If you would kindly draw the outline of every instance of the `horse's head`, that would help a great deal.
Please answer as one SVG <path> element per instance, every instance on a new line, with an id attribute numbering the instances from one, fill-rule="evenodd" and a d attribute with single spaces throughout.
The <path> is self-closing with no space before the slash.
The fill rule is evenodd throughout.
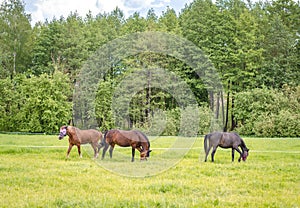
<path id="1" fill-rule="evenodd" d="M 148 160 L 146 159 L 150 156 L 150 152 L 153 150 L 147 150 L 140 153 L 140 160 Z"/>
<path id="2" fill-rule="evenodd" d="M 60 128 L 60 132 L 58 138 L 60 140 L 64 138 L 67 134 L 67 126 L 63 126 Z"/>
<path id="3" fill-rule="evenodd" d="M 243 152 L 242 156 L 242 160 L 245 161 L 246 161 L 247 158 L 249 154 L 249 152 L 248 154 L 249 150 L 247 147 Z"/>

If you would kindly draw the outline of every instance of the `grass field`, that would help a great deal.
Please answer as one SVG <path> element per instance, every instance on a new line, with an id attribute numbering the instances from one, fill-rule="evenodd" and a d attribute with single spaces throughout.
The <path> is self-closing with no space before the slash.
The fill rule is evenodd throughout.
<path id="1" fill-rule="evenodd" d="M 279 138 L 275 139 L 261 138 L 244 138 L 250 152 L 247 162 L 231 162 L 231 150 L 218 150 L 215 156 L 215 163 L 208 162 L 204 163 L 203 141 L 202 137 L 197 139 L 190 150 L 181 159 L 176 162 L 164 155 L 164 150 L 160 144 L 160 138 L 152 141 L 151 146 L 153 153 L 147 162 L 140 162 L 136 152 L 136 162 L 130 163 L 130 148 L 116 148 L 113 160 L 106 157 L 104 161 L 92 159 L 89 146 L 84 147 L 83 158 L 79 158 L 75 147 L 72 151 L 69 159 L 65 158 L 68 143 L 66 139 L 59 141 L 56 136 L 32 135 L 8 135 L 0 134 L 0 207 L 223 207 L 300 207 L 300 139 L 292 138 L 285 139 Z M 171 161 L 172 165 L 150 176 L 142 177 L 135 177 L 123 176 L 110 170 L 110 165 L 117 164 L 118 167 L 126 172 L 141 168 L 145 169 L 145 171 L 154 169 L 163 156 L 163 162 Z M 163 147 L 167 148 L 175 138 L 169 137 L 164 139 Z"/>

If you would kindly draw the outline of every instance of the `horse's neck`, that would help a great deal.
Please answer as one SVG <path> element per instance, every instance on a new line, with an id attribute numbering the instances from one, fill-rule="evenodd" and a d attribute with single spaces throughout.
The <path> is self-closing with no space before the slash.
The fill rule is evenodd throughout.
<path id="1" fill-rule="evenodd" d="M 69 131 L 67 132 L 68 136 L 74 140 L 78 140 L 79 138 L 78 137 L 79 129 L 75 127 L 72 127 L 71 131 Z"/>
<path id="2" fill-rule="evenodd" d="M 242 138 L 241 141 L 241 147 L 244 152 L 247 148 L 244 141 L 243 140 Z"/>

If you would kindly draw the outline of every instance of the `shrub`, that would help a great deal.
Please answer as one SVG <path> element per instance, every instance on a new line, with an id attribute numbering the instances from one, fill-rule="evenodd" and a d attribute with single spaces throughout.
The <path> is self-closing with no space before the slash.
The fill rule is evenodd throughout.
<path id="1" fill-rule="evenodd" d="M 68 80 L 68 77 L 59 72 L 57 72 L 51 76 L 47 75 L 35 76 L 28 78 L 23 75 L 16 76 L 13 80 L 5 79 L 0 80 L 0 91 L 5 93 L 1 95 L 1 103 L 0 124 L 0 131 L 41 132 L 52 133 L 58 131 L 60 125 L 66 124 L 71 117 L 71 104 L 68 100 L 71 92 Z"/>
<path id="2" fill-rule="evenodd" d="M 285 85 L 282 91 L 270 89 L 254 89 L 250 91 L 243 92 L 236 94 L 235 101 L 235 106 L 234 113 L 238 121 L 238 126 L 237 131 L 245 135 L 252 135 L 270 137 L 280 136 L 289 137 L 294 137 L 299 136 L 300 128 L 299 120 L 300 116 L 300 86 L 294 88 L 290 88 Z"/>

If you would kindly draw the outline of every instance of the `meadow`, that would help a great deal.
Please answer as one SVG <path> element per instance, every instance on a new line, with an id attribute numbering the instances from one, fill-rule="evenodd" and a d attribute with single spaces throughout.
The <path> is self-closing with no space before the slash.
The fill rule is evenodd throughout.
<path id="1" fill-rule="evenodd" d="M 79 158 L 76 147 L 71 151 L 70 158 L 66 160 L 66 154 L 68 143 L 67 139 L 59 141 L 56 136 L 42 135 L 16 135 L 0 134 L 0 207 L 223 207 L 300 207 L 300 138 L 243 138 L 250 149 L 249 156 L 246 162 L 237 163 L 237 154 L 235 162 L 231 163 L 231 150 L 218 149 L 215 158 L 215 163 L 204 162 L 203 137 L 199 137 L 193 143 L 189 151 L 183 153 L 177 161 L 171 161 L 175 157 L 168 157 L 173 152 L 164 153 L 175 138 L 171 137 L 155 138 L 151 143 L 152 154 L 147 162 L 140 162 L 138 152 L 134 163 L 130 163 L 131 153 L 130 148 L 115 148 L 114 156 L 111 160 L 107 155 L 103 161 L 93 159 L 90 153 L 91 146 L 84 146 L 83 158 Z M 147 170 L 152 170 L 159 166 L 159 160 L 173 164 L 147 175 Z M 117 166 L 128 174 L 121 174 L 110 169 L 111 165 Z M 141 168 L 145 170 L 144 175 L 130 175 L 130 173 Z M 164 143 L 160 142 L 163 138 Z"/>

